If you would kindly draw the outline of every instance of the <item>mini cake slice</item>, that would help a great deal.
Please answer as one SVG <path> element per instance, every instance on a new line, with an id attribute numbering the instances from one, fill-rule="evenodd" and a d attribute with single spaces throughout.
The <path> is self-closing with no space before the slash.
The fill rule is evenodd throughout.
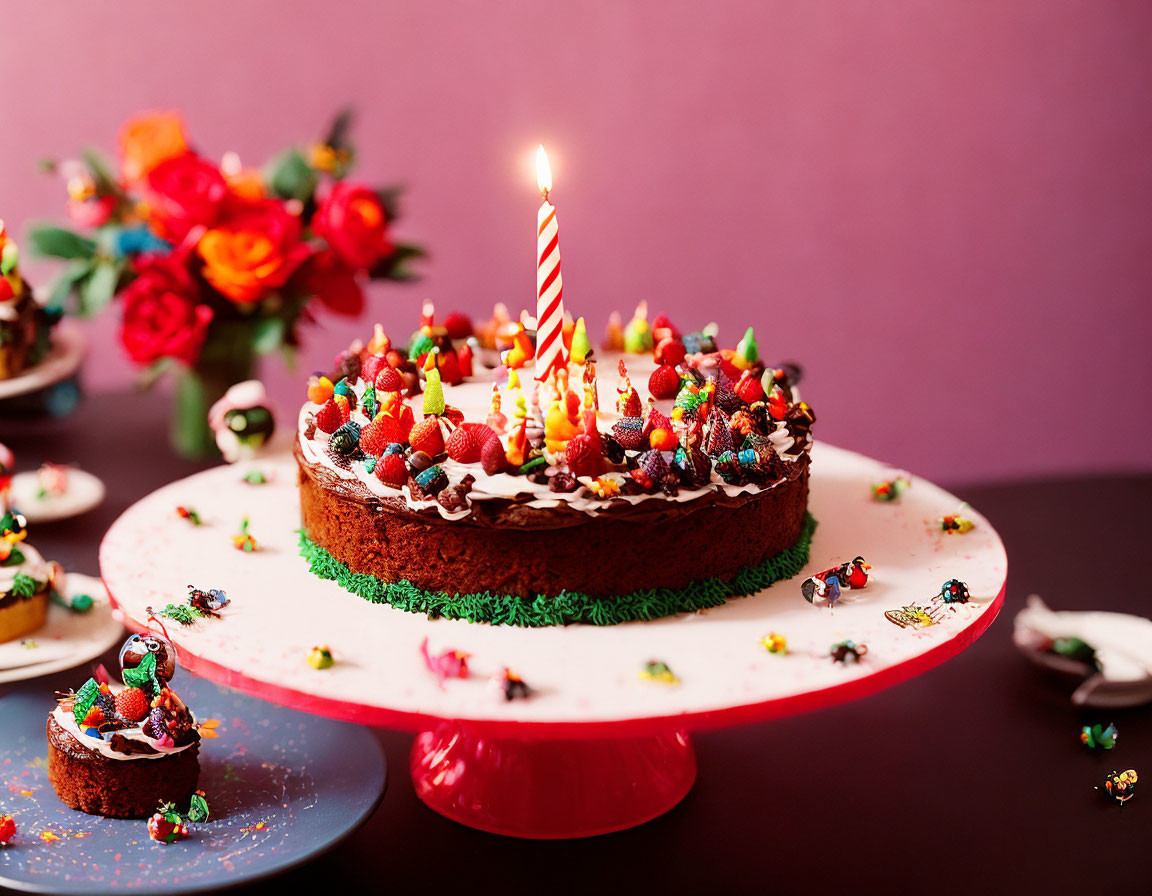
<path id="1" fill-rule="evenodd" d="M 90 679 L 76 692 L 61 696 L 47 721 L 49 777 L 59 799 L 71 808 L 106 817 L 139 818 L 150 816 L 160 804 L 186 802 L 195 791 L 199 775 L 198 757 L 200 737 L 193 715 L 168 684 L 175 671 L 175 648 L 166 637 L 150 632 L 131 636 L 121 650 L 120 658 L 124 687 Z"/>
<path id="2" fill-rule="evenodd" d="M 34 548 L 24 542 L 27 533 L 24 518 L 9 510 L 0 519 L 0 643 L 30 634 L 44 625 L 55 571 Z"/>

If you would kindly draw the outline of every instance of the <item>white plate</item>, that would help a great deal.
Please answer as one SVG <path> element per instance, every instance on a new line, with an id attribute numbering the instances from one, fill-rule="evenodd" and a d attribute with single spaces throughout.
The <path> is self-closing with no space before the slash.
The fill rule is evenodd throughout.
<path id="1" fill-rule="evenodd" d="M 15 377 L 0 380 L 0 400 L 6 399 L 39 391 L 69 378 L 77 371 L 83 358 L 85 342 L 79 330 L 66 324 L 60 324 L 54 329 L 50 351 L 43 361 L 25 370 Z"/>
<path id="2" fill-rule="evenodd" d="M 113 616 L 113 611 L 101 580 L 91 576 L 69 573 L 66 579 L 66 594 L 69 598 L 81 594 L 90 594 L 95 602 L 87 613 L 76 613 L 54 603 L 50 604 L 46 625 L 22 639 L 0 643 L 0 684 L 26 680 L 77 666 L 96 658 L 126 636 L 122 626 Z"/>
<path id="3" fill-rule="evenodd" d="M 49 522 L 78 516 L 95 508 L 104 500 L 106 491 L 103 482 L 91 473 L 69 466 L 68 471 L 67 487 L 64 493 L 39 496 L 40 483 L 36 472 L 21 472 L 13 477 L 10 495 L 11 504 L 22 513 L 30 524 Z"/>

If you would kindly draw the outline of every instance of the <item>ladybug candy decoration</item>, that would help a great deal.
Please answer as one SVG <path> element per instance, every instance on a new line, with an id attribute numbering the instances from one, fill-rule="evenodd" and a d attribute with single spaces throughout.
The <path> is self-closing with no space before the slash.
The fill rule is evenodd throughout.
<path id="1" fill-rule="evenodd" d="M 802 594 L 809 603 L 824 605 L 832 607 L 839 598 L 843 589 L 860 589 L 867 586 L 872 569 L 862 556 L 856 556 L 853 560 L 815 574 L 804 581 L 801 586 Z"/>

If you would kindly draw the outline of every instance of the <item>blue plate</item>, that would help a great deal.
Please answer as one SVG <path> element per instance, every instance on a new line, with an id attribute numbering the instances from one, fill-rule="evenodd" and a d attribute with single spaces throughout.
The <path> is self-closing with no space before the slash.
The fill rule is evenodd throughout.
<path id="1" fill-rule="evenodd" d="M 189 840 L 167 845 L 150 840 L 144 820 L 105 819 L 70 809 L 60 803 L 48 779 L 45 725 L 54 703 L 54 690 L 79 685 L 85 677 L 74 672 L 20 687 L 0 699 L 0 815 L 13 814 L 19 832 L 7 846 L 0 846 L 0 885 L 22 890 L 91 896 L 128 891 L 205 891 L 253 881 L 301 864 L 334 847 L 370 817 L 383 797 L 387 771 L 380 745 L 369 729 L 307 715 L 255 699 L 180 672 L 174 685 L 199 719 L 219 719 L 218 738 L 202 741 L 200 788 L 206 792 L 212 817 L 207 823 L 192 825 Z"/>

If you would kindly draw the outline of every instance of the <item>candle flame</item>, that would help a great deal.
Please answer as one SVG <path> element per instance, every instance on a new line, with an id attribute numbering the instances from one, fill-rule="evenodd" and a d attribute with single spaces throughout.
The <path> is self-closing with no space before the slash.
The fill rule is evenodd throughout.
<path id="1" fill-rule="evenodd" d="M 538 187 L 542 193 L 546 198 L 552 189 L 552 177 L 550 168 L 546 154 L 542 145 L 539 144 L 536 159 L 537 179 Z"/>

